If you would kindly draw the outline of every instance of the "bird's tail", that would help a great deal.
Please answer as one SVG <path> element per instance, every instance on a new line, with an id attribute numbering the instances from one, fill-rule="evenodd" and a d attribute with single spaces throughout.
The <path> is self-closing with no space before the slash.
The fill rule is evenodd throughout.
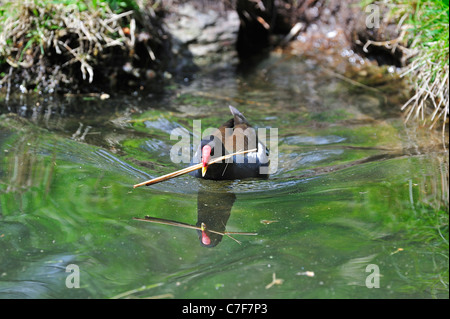
<path id="1" fill-rule="evenodd" d="M 239 124 L 244 123 L 248 124 L 248 122 L 242 113 L 234 107 L 230 105 L 229 104 L 229 108 L 234 117 L 234 125 L 235 125 Z"/>

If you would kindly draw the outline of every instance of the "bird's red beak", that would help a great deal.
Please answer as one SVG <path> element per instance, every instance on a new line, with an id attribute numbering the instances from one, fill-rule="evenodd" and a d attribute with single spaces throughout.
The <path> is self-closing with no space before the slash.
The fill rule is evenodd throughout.
<path id="1" fill-rule="evenodd" d="M 202 235 L 202 239 L 201 239 L 203 244 L 206 245 L 210 245 L 211 241 L 207 234 L 206 233 L 206 225 L 203 223 L 201 223 L 201 229 Z"/>
<path id="2" fill-rule="evenodd" d="M 212 150 L 210 146 L 209 145 L 205 145 L 202 149 L 202 163 L 203 167 L 202 168 L 202 177 L 204 177 L 206 173 L 207 169 L 208 163 L 211 157 L 211 152 Z"/>

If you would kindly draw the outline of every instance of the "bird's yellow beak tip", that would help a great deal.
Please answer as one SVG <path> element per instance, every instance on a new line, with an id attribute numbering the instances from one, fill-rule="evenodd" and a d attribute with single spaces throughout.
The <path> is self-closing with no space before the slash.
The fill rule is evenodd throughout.
<path id="1" fill-rule="evenodd" d="M 202 177 L 204 177 L 206 173 L 207 169 L 207 166 L 203 166 L 205 167 L 202 167 Z"/>

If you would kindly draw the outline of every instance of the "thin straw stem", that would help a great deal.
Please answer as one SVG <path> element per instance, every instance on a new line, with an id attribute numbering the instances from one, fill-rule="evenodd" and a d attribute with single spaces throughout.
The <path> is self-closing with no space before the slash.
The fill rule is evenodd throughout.
<path id="1" fill-rule="evenodd" d="M 190 229 L 199 230 L 203 230 L 199 227 L 185 223 L 155 217 L 145 216 L 145 218 L 143 218 L 133 217 L 134 220 L 142 221 L 161 224 L 168 225 L 185 228 Z M 224 232 L 220 232 L 207 228 L 207 231 L 217 234 L 221 235 L 225 235 L 231 238 L 230 234 L 237 235 L 239 235 L 254 236 L 259 234 L 252 232 L 230 232 L 226 231 Z"/>

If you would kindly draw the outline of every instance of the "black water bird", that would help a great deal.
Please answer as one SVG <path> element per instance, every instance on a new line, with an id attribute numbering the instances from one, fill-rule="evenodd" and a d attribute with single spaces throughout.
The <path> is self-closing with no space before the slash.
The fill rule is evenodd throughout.
<path id="1" fill-rule="evenodd" d="M 202 140 L 193 157 L 191 164 L 203 163 L 203 168 L 190 173 L 195 177 L 214 180 L 228 180 L 241 179 L 255 177 L 268 177 L 269 151 L 267 147 L 259 140 L 255 130 L 249 123 L 242 113 L 232 106 L 228 106 L 234 117 L 227 121 L 210 135 Z M 210 159 L 237 152 L 252 149 L 257 149 L 257 151 L 239 155 L 235 155 L 229 159 L 212 165 L 207 165 Z"/>

